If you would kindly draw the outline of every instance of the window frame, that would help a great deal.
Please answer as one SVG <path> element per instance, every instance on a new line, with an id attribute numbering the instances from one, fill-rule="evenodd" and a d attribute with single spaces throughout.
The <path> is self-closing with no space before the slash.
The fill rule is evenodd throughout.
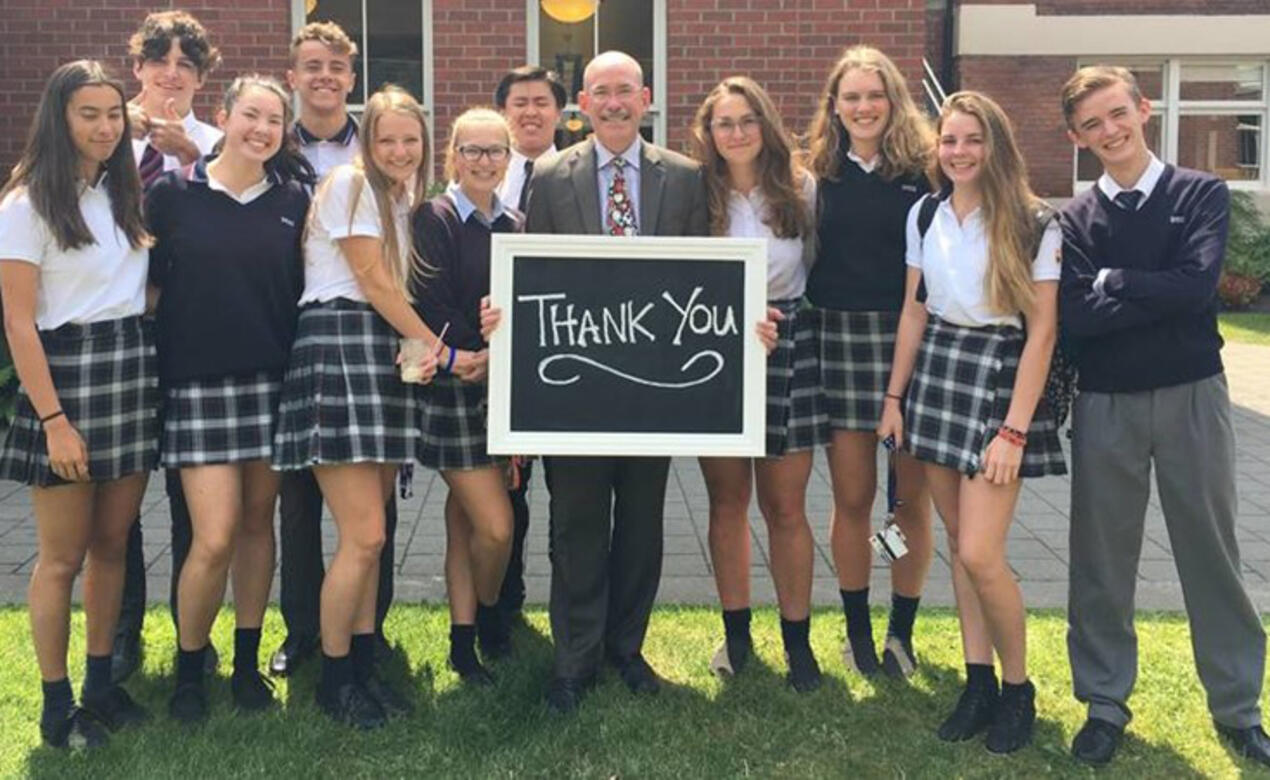
<path id="1" fill-rule="evenodd" d="M 652 99 L 646 114 L 651 120 L 654 144 L 664 146 L 667 142 L 667 106 L 666 102 L 667 80 L 667 0 L 651 0 L 653 19 L 653 60 Z M 541 9 L 539 0 L 525 0 L 526 16 L 526 63 L 538 64 L 540 57 L 540 15 Z M 580 111 L 575 95 L 570 95 L 563 113 Z M 594 34 L 598 36 L 598 25 Z M 597 12 L 602 12 L 602 6 Z"/>
<path id="2" fill-rule="evenodd" d="M 1256 191 L 1270 190 L 1270 112 L 1270 58 L 1233 56 L 1189 57 L 1144 57 L 1104 58 L 1078 62 L 1080 66 L 1106 64 L 1134 67 L 1160 67 L 1162 72 L 1162 94 L 1160 100 L 1152 100 L 1152 114 L 1161 118 L 1161 158 L 1164 162 L 1176 164 L 1178 160 L 1181 117 L 1185 116 L 1206 115 L 1257 115 L 1261 122 L 1258 149 L 1259 177 L 1251 180 L 1226 180 L 1230 189 Z M 1261 100 L 1180 100 L 1182 66 L 1207 65 L 1254 65 L 1260 66 L 1262 83 Z M 1078 166 L 1079 150 L 1073 146 L 1071 162 L 1074 195 L 1080 193 L 1095 185 L 1095 180 L 1080 180 Z"/>

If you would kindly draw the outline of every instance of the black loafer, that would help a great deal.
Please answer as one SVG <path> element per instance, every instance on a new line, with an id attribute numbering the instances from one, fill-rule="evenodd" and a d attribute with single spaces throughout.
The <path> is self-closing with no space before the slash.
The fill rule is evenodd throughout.
<path id="1" fill-rule="evenodd" d="M 822 674 L 817 661 L 811 651 L 807 650 L 793 654 L 786 652 L 786 659 L 788 668 L 787 682 L 794 691 L 801 694 L 813 692 L 821 686 L 822 680 Z"/>
<path id="2" fill-rule="evenodd" d="M 1022 684 L 1020 688 L 1011 690 L 1000 695 L 992 723 L 986 736 L 985 745 L 988 751 L 997 754 L 1010 754 L 1031 743 L 1036 716 L 1035 703 L 1035 689 L 1030 680 Z"/>
<path id="3" fill-rule="evenodd" d="M 1077 761 L 1092 766 L 1101 766 L 1107 764 L 1114 756 L 1122 740 L 1124 731 L 1123 727 L 1102 719 L 1090 717 L 1073 739 L 1070 753 Z"/>
<path id="4" fill-rule="evenodd" d="M 120 684 L 128 679 L 139 668 L 141 661 L 141 651 L 139 635 L 129 633 L 116 634 L 112 647 L 111 662 L 111 682 L 116 685 Z"/>
<path id="5" fill-rule="evenodd" d="M 369 695 L 379 703 L 388 718 L 406 717 L 412 714 L 415 708 L 413 702 L 402 692 L 383 680 L 376 674 L 372 673 L 367 679 L 362 682 L 362 686 Z"/>
<path id="6" fill-rule="evenodd" d="M 319 685 L 316 694 L 316 699 L 320 708 L 337 722 L 363 730 L 369 730 L 381 727 L 386 724 L 386 715 L 382 706 L 361 686 L 354 683 L 345 683 L 332 692 L 327 692 Z"/>
<path id="7" fill-rule="evenodd" d="M 194 725 L 204 722 L 208 716 L 208 704 L 206 692 L 202 684 L 185 683 L 178 686 L 169 701 L 168 710 L 171 718 L 183 724 Z"/>
<path id="8" fill-rule="evenodd" d="M 275 705 L 274 688 L 273 682 L 256 670 L 252 669 L 245 672 L 236 672 L 231 675 L 231 691 L 233 700 L 237 708 L 246 712 L 258 712 L 263 711 Z"/>
<path id="9" fill-rule="evenodd" d="M 1225 726 L 1214 722 L 1215 728 L 1222 739 L 1226 741 L 1235 752 L 1242 757 L 1250 759 L 1266 766 L 1270 766 L 1270 739 L 1261 725 L 1240 729 Z"/>
<path id="10" fill-rule="evenodd" d="M 549 712 L 558 715 L 569 715 L 577 710 L 586 691 L 592 684 L 590 680 L 579 678 L 556 677 L 551 680 L 546 697 L 546 704 Z"/>
<path id="11" fill-rule="evenodd" d="M 318 644 L 316 636 L 292 636 L 290 634 L 270 659 L 269 671 L 272 676 L 288 676 L 294 673 L 305 660 L 314 654 Z"/>
<path id="12" fill-rule="evenodd" d="M 65 719 L 50 727 L 42 723 L 40 729 L 43 742 L 50 747 L 76 750 L 80 749 L 101 747 L 108 743 L 109 737 L 106 728 L 90 713 L 76 706 L 68 712 Z"/>
<path id="13" fill-rule="evenodd" d="M 81 707 L 86 710 L 109 731 L 116 731 L 122 728 L 143 723 L 151 719 L 148 711 L 136 703 L 121 686 L 115 685 L 101 692 L 93 694 L 86 694 L 81 697 Z"/>
<path id="14" fill-rule="evenodd" d="M 633 694 L 642 695 L 656 695 L 660 689 L 660 680 L 657 674 L 646 661 L 640 653 L 628 658 L 611 658 L 611 663 L 615 666 L 622 681 Z"/>

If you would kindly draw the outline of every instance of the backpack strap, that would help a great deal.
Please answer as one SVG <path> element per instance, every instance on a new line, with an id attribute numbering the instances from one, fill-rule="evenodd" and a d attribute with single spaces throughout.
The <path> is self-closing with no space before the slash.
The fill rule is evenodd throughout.
<path id="1" fill-rule="evenodd" d="M 917 226 L 919 230 L 919 235 L 923 240 L 933 221 L 939 205 L 946 196 L 944 192 L 924 195 L 920 203 L 917 219 Z M 925 303 L 928 295 L 923 275 L 915 294 L 915 298 L 918 303 Z"/>

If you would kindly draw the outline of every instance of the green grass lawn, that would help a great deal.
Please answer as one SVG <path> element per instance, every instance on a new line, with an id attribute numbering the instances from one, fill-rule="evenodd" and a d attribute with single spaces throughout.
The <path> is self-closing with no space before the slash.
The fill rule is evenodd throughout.
<path id="1" fill-rule="evenodd" d="M 1224 340 L 1229 341 L 1265 345 L 1270 345 L 1270 313 L 1240 312 L 1224 312 L 1219 315 L 1219 330 Z"/>
<path id="2" fill-rule="evenodd" d="M 567 776 L 586 777 L 918 777 L 1088 776 L 1068 756 L 1067 747 L 1084 714 L 1072 697 L 1065 645 L 1065 618 L 1058 612 L 1037 613 L 1029 621 L 1032 675 L 1039 691 L 1036 742 L 1011 758 L 990 756 L 979 741 L 950 746 L 937 740 L 933 731 L 959 692 L 961 662 L 956 617 L 947 610 L 924 610 L 917 625 L 917 649 L 923 664 L 911 685 L 886 681 L 872 683 L 845 673 L 840 660 L 841 619 L 833 612 L 817 613 L 812 640 L 827 677 L 821 691 L 800 697 L 785 686 L 776 613 L 758 610 L 753 628 L 761 662 L 736 681 L 720 683 L 707 671 L 707 661 L 722 631 L 717 613 L 707 608 L 658 609 L 645 647 L 651 663 L 669 681 L 658 698 L 636 699 L 608 672 L 574 718 L 551 718 L 541 701 L 551 657 L 544 612 L 530 612 L 530 629 L 516 632 L 517 659 L 495 667 L 499 682 L 492 689 L 465 689 L 445 666 L 448 618 L 442 606 L 404 606 L 393 610 L 386 632 L 399 646 L 390 674 L 409 683 L 419 704 L 417 714 L 373 733 L 359 733 L 332 724 L 312 704 L 317 663 L 277 688 L 283 708 L 262 716 L 235 716 L 229 707 L 227 656 L 212 687 L 213 718 L 200 730 L 187 730 L 166 719 L 165 704 L 172 685 L 173 630 L 165 609 L 152 610 L 146 625 L 147 656 L 142 672 L 127 686 L 155 715 L 154 723 L 116 736 L 105 750 L 71 755 L 39 746 L 36 722 L 41 695 L 24 609 L 0 610 L 0 776 L 203 777 Z M 1233 776 L 1256 769 L 1233 758 L 1215 739 L 1195 675 L 1185 620 L 1175 616 L 1145 616 L 1138 622 L 1142 661 L 1133 707 L 1137 716 L 1114 767 L 1115 777 Z M 83 654 L 82 614 L 76 613 L 71 652 L 77 686 Z M 267 618 L 262 654 L 273 651 L 282 634 L 276 609 Z M 231 648 L 232 615 L 222 612 L 213 640 L 222 651 Z"/>

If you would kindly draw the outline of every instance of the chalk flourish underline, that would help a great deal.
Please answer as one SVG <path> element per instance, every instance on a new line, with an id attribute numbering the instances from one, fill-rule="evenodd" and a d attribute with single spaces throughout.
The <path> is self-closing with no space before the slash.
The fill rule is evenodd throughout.
<path id="1" fill-rule="evenodd" d="M 683 389 L 706 383 L 719 374 L 724 366 L 723 356 L 719 352 L 712 350 L 705 350 L 692 356 L 680 368 L 680 373 L 686 373 L 702 359 L 712 360 L 714 364 L 709 373 L 699 378 L 678 382 L 664 382 L 647 379 L 624 372 L 586 356 L 574 353 L 562 353 L 545 358 L 539 363 L 538 374 L 545 384 L 561 386 L 573 384 L 581 378 L 580 372 L 571 376 L 557 379 L 547 376 L 547 368 L 558 361 L 574 360 L 596 368 L 633 383 L 651 387 L 670 389 Z"/>

